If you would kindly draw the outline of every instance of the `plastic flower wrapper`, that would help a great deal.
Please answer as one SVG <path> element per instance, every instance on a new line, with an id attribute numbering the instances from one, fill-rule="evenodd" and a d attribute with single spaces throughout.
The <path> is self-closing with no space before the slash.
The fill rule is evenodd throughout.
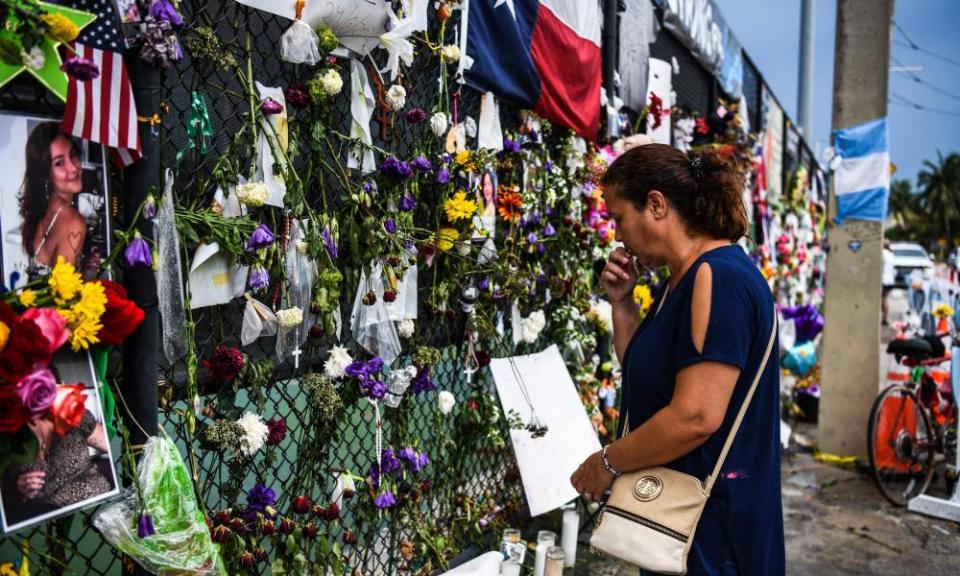
<path id="1" fill-rule="evenodd" d="M 299 253 L 296 248 L 297 242 L 306 240 L 304 223 L 293 220 L 290 229 L 290 240 L 287 245 L 285 257 L 286 277 L 286 297 L 283 301 L 286 310 L 297 308 L 301 311 L 302 316 L 299 323 L 286 323 L 281 319 L 275 348 L 278 359 L 283 360 L 292 357 L 295 367 L 299 367 L 299 349 L 306 341 L 309 335 L 309 327 L 316 322 L 316 315 L 310 312 L 310 303 L 316 276 L 316 265 L 310 260 L 308 255 Z"/>
<path id="2" fill-rule="evenodd" d="M 298 19 L 293 21 L 290 27 L 281 37 L 281 57 L 284 61 L 296 64 L 304 64 L 315 65 L 322 59 L 319 49 L 319 39 L 315 31 L 306 23 Z"/>
<path id="3" fill-rule="evenodd" d="M 258 300 L 246 293 L 247 303 L 244 311 L 241 332 L 241 345 L 246 346 L 263 336 L 272 336 L 276 334 L 278 327 L 278 320 L 276 316 L 270 308 Z"/>
<path id="4" fill-rule="evenodd" d="M 121 500 L 107 505 L 94 517 L 93 523 L 109 543 L 122 553 L 129 556 L 149 572 L 161 575 L 185 575 L 226 574 L 218 550 L 211 540 L 204 518 L 203 512 L 199 509 L 188 471 L 174 443 L 169 438 L 151 437 L 146 444 L 137 470 L 142 492 L 142 502 L 134 485 L 126 489 Z M 142 510 L 147 511 L 152 519 L 154 534 L 144 538 L 137 536 Z"/>
<path id="5" fill-rule="evenodd" d="M 351 315 L 351 331 L 356 342 L 372 355 L 381 357 L 388 366 L 400 355 L 401 345 L 397 331 L 389 310 L 383 300 L 384 288 L 381 263 L 377 263 L 373 268 L 369 277 L 363 272 L 361 276 Z"/>

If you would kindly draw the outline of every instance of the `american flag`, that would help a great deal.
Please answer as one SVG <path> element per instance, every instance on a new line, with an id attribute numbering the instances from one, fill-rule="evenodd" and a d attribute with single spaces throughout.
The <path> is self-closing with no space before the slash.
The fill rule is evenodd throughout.
<path id="1" fill-rule="evenodd" d="M 141 148 L 136 109 L 129 77 L 123 59 L 124 39 L 120 31 L 120 22 L 112 0 L 62 0 L 55 3 L 86 11 L 97 15 L 97 19 L 83 29 L 72 45 L 77 55 L 93 60 L 101 72 L 94 80 L 81 81 L 69 76 L 67 101 L 61 126 L 64 131 L 87 140 L 103 144 L 111 148 L 115 159 L 125 166 L 139 160 Z"/>

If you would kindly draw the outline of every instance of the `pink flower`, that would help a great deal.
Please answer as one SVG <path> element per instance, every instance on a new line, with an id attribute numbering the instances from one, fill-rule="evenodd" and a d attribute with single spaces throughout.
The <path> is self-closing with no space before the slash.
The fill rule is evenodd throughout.
<path id="1" fill-rule="evenodd" d="M 29 412 L 31 419 L 41 418 L 48 410 L 53 403 L 57 395 L 56 380 L 52 372 L 46 369 L 40 369 L 22 378 L 16 385 L 16 391 L 25 409 Z"/>
<path id="2" fill-rule="evenodd" d="M 20 317 L 20 321 L 32 321 L 40 330 L 45 340 L 45 352 L 48 357 L 50 355 L 65 343 L 69 336 L 69 332 L 66 327 L 66 321 L 56 310 L 49 308 L 34 307 L 27 310 Z"/>

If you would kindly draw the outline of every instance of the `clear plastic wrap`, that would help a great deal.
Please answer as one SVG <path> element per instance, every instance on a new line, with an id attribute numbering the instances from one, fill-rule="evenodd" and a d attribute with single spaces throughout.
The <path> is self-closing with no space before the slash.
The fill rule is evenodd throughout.
<path id="1" fill-rule="evenodd" d="M 246 294 L 247 302 L 244 312 L 241 330 L 241 342 L 242 346 L 247 346 L 262 336 L 271 336 L 276 334 L 278 329 L 278 320 L 276 316 L 269 307 L 254 298 L 249 293 Z"/>
<path id="2" fill-rule="evenodd" d="M 180 248 L 176 229 L 172 188 L 174 182 L 173 171 L 168 169 L 165 174 L 165 191 L 160 201 L 155 227 L 155 233 L 158 251 L 157 291 L 162 324 L 162 345 L 167 360 L 171 365 L 186 352 L 184 330 L 186 323 L 183 283 L 181 269 Z"/>
<path id="3" fill-rule="evenodd" d="M 317 64 L 321 59 L 318 45 L 319 41 L 318 37 L 312 27 L 297 18 L 281 37 L 281 56 L 284 61 L 297 64 Z"/>
<path id="4" fill-rule="evenodd" d="M 127 487 L 121 500 L 103 507 L 92 521 L 108 542 L 118 550 L 132 558 L 146 570 L 159 576 L 225 574 L 218 546 L 213 543 L 202 512 L 199 508 L 188 471 L 173 441 L 168 438 L 155 436 L 147 440 L 138 468 L 138 476 L 142 489 L 143 507 L 135 486 Z M 142 538 L 138 536 L 141 508 L 151 515 L 155 533 Z"/>
<path id="5" fill-rule="evenodd" d="M 380 357 L 388 366 L 399 356 L 401 347 L 396 327 L 383 298 L 384 290 L 381 265 L 377 263 L 373 268 L 369 277 L 362 272 L 354 303 L 351 318 L 351 330 L 356 342 L 369 353 Z M 374 300 L 372 304 L 364 304 L 363 299 L 372 293 Z"/>
<path id="6" fill-rule="evenodd" d="M 293 357 L 295 364 L 299 365 L 299 357 L 294 355 L 307 340 L 309 328 L 316 320 L 316 316 L 311 312 L 310 299 L 317 276 L 316 265 L 308 256 L 297 249 L 297 245 L 305 239 L 304 224 L 293 220 L 290 225 L 290 230 L 285 259 L 287 284 L 287 297 L 282 299 L 282 308 L 296 307 L 303 311 L 304 321 L 293 327 L 280 326 L 276 343 L 276 353 L 280 361 Z"/>

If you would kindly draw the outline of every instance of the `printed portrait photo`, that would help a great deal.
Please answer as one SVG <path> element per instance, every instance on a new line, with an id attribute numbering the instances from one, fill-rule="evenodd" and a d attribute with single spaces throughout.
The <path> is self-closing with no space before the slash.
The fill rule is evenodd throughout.
<path id="1" fill-rule="evenodd" d="M 13 289 L 49 272 L 60 256 L 75 266 L 87 280 L 96 277 L 98 268 L 110 251 L 109 199 L 104 150 L 100 144 L 92 144 L 63 133 L 58 119 L 52 119 L 0 114 L 0 155 L 4 160 L 5 169 L 0 172 L 0 233 L 2 237 L 2 283 L 9 289 Z"/>
<path id="2" fill-rule="evenodd" d="M 88 352 L 74 353 L 68 347 L 58 350 L 48 368 L 56 378 L 58 386 L 56 408 L 27 424 L 38 442 L 37 456 L 33 462 L 8 464 L 0 473 L 0 509 L 3 531 L 9 533 L 101 501 L 119 493 L 117 477 L 109 441 L 104 425 L 104 417 L 92 361 Z"/>

